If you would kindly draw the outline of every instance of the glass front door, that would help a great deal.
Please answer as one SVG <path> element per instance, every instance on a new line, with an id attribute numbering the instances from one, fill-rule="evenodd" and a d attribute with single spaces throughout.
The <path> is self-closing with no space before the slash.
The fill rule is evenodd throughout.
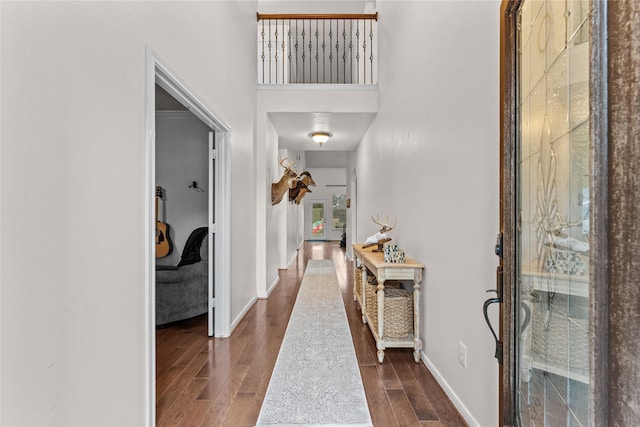
<path id="1" fill-rule="evenodd" d="M 516 19 L 515 134 L 515 267 L 514 276 L 515 342 L 515 402 L 518 424 L 524 426 L 589 426 L 589 265 L 590 141 L 589 124 L 589 2 L 580 0 L 544 1 L 525 0 L 521 2 Z"/>
<path id="2" fill-rule="evenodd" d="M 326 231 L 326 203 L 323 199 L 322 201 L 317 200 L 315 201 L 311 201 L 311 240 L 326 240 Z"/>

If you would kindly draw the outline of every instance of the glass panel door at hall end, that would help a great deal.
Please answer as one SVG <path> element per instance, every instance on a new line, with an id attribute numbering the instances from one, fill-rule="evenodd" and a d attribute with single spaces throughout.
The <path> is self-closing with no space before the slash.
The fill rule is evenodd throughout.
<path id="1" fill-rule="evenodd" d="M 326 201 L 322 200 L 314 200 L 310 202 L 311 208 L 311 240 L 326 240 Z"/>

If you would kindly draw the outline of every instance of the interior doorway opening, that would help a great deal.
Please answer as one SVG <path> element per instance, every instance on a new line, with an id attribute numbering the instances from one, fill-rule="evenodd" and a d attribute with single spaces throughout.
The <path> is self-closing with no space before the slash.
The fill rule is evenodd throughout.
<path id="1" fill-rule="evenodd" d="M 147 356 L 148 425 L 155 424 L 156 356 L 155 332 L 156 328 L 156 264 L 157 222 L 156 205 L 159 201 L 156 179 L 156 136 L 156 91 L 159 87 L 205 125 L 208 131 L 207 141 L 203 141 L 207 162 L 206 185 L 198 185 L 199 179 L 191 179 L 183 184 L 206 199 L 207 212 L 205 224 L 191 231 L 205 234 L 199 244 L 207 247 L 197 251 L 208 258 L 207 286 L 208 336 L 227 337 L 230 333 L 230 199 L 229 157 L 230 128 L 189 86 L 186 82 L 167 65 L 148 45 L 146 55 L 145 99 L 146 103 L 146 186 L 145 190 L 146 210 L 145 244 L 146 250 L 146 289 L 145 296 L 146 304 Z M 165 239 L 176 236 L 166 233 Z M 184 246 L 189 244 L 190 234 Z"/>

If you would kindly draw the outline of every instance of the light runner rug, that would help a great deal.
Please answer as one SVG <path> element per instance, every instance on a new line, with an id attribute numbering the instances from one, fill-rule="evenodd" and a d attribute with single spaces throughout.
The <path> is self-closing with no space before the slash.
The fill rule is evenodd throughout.
<path id="1" fill-rule="evenodd" d="M 346 314 L 333 262 L 329 260 L 310 260 L 307 266 L 257 422 L 257 426 L 298 426 L 302 425 L 343 426 L 368 426 L 372 425 Z"/>

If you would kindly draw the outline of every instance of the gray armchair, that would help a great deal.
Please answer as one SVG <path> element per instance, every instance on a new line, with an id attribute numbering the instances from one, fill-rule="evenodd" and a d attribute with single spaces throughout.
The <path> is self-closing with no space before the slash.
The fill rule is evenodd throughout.
<path id="1" fill-rule="evenodd" d="M 156 273 L 156 326 L 190 318 L 206 313 L 208 309 L 208 231 L 207 227 L 201 227 L 194 230 L 186 241 L 179 264 L 175 266 L 157 266 Z"/>

